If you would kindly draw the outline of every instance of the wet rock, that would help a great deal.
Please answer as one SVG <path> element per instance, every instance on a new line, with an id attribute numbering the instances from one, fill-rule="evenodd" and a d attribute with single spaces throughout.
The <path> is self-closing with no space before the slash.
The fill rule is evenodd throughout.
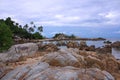
<path id="1" fill-rule="evenodd" d="M 2 77 L 1 80 L 115 80 L 113 76 L 109 73 L 106 71 L 102 71 L 96 68 L 82 69 L 69 66 L 63 67 L 50 67 L 49 64 L 42 62 L 38 62 L 40 63 L 30 65 L 26 65 L 21 67 L 17 67 L 17 68 L 11 71 Z"/>
<path id="2" fill-rule="evenodd" d="M 106 44 L 111 44 L 112 42 L 108 40 L 103 42 Z"/>

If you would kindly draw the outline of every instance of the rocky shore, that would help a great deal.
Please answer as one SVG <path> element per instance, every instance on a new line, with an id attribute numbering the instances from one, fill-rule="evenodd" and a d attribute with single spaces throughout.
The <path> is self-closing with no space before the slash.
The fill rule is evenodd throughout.
<path id="1" fill-rule="evenodd" d="M 102 48 L 95 48 L 95 46 L 94 45 L 90 46 L 87 46 L 85 42 L 82 42 L 79 44 L 75 42 L 70 42 L 66 44 L 67 48 L 58 48 L 58 46 L 54 44 L 50 43 L 49 44 L 45 44 L 38 42 L 40 43 L 29 43 L 13 45 L 8 51 L 4 53 L 0 53 L 0 79 L 3 80 L 120 80 L 120 61 L 115 59 L 115 57 L 110 54 L 110 50 L 111 46 L 105 46 Z"/>

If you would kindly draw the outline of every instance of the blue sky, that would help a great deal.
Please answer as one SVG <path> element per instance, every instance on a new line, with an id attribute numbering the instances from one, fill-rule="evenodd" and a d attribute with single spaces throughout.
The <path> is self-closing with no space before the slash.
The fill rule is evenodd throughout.
<path id="1" fill-rule="evenodd" d="M 45 29 L 43 33 L 46 36 L 51 36 L 58 32 L 61 32 L 69 34 L 75 34 L 79 36 L 86 37 L 97 37 L 101 36 L 106 37 L 120 37 L 120 0 L 16 0 L 12 1 L 8 0 L 0 0 L 0 18 L 4 18 L 10 17 L 15 21 L 23 25 L 27 24 L 25 23 L 29 23 L 32 21 L 37 25 L 43 25 L 44 29 Z"/>

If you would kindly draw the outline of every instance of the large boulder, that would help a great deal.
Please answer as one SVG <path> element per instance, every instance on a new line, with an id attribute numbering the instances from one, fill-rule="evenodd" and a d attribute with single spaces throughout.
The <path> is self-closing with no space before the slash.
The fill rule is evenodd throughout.
<path id="1" fill-rule="evenodd" d="M 76 49 L 68 48 L 70 49 L 62 49 L 57 52 L 51 53 L 44 55 L 42 59 L 40 59 L 44 62 L 46 62 L 53 66 L 70 66 L 81 67 L 82 65 L 83 63 L 84 65 L 84 58 L 81 56 L 75 53 L 78 53 L 76 52 L 80 50 Z"/>
<path id="2" fill-rule="evenodd" d="M 23 59 L 25 57 L 31 57 L 35 55 L 35 54 L 38 50 L 38 46 L 34 43 L 23 43 L 25 44 L 20 44 L 14 45 L 8 50 L 9 51 L 3 54 L 2 55 L 4 56 L 0 56 L 1 57 L 0 61 L 5 62 L 10 62 L 19 61 L 19 59 Z"/>
<path id="3" fill-rule="evenodd" d="M 96 68 L 82 69 L 69 66 L 63 67 L 53 67 L 49 66 L 49 64 L 42 62 L 38 62 L 40 63 L 30 65 L 26 65 L 21 67 L 17 67 L 17 68 L 11 71 L 2 77 L 1 80 L 115 80 L 113 76 L 109 73 L 106 71 L 102 71 Z"/>

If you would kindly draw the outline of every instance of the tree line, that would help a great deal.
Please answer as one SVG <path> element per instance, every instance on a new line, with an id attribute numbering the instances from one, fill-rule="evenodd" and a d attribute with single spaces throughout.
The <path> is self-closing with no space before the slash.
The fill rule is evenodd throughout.
<path id="1" fill-rule="evenodd" d="M 23 39 L 43 39 L 44 38 L 41 33 L 42 31 L 43 33 L 43 27 L 41 26 L 37 26 L 33 23 L 35 22 L 30 22 L 30 25 L 27 24 L 23 26 L 18 23 L 17 23 L 14 21 L 9 17 L 7 18 L 4 20 L 5 19 L 0 19 L 0 51 L 2 51 L 9 48 L 13 43 L 14 42 L 13 38 L 14 40 L 14 36 L 17 36 Z"/>

